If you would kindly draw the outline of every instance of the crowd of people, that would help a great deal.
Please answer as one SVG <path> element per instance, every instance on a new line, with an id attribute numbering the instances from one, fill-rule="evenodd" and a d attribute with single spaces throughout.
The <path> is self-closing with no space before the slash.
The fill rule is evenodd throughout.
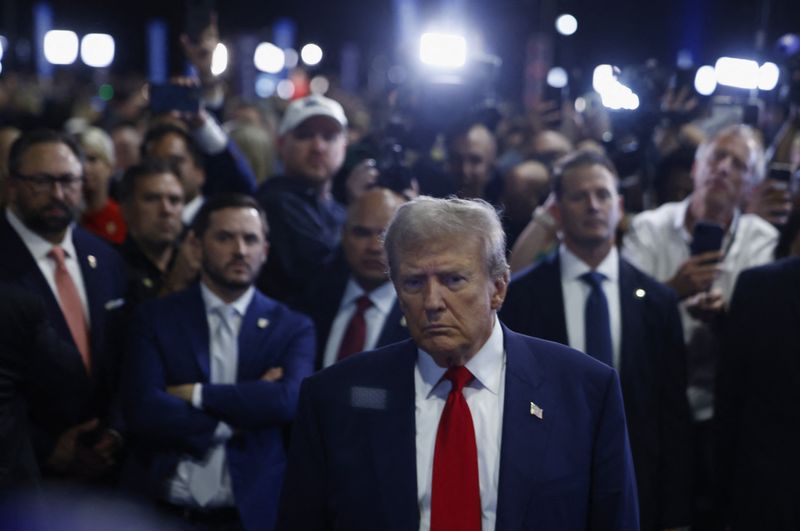
<path id="1" fill-rule="evenodd" d="M 80 97 L 60 121 L 34 102 L 48 91 L 10 73 L 0 79 L 0 253 L 0 527 L 11 529 L 91 529 L 109 516 L 74 515 L 74 503 L 34 525 L 58 491 L 136 501 L 148 529 L 597 529 L 797 529 L 800 426 L 797 417 L 800 287 L 800 227 L 798 103 L 788 102 L 783 127 L 760 128 L 729 121 L 663 120 L 638 141 L 644 154 L 632 166 L 619 146 L 628 141 L 589 94 L 581 113 L 544 104 L 522 113 L 509 104 L 492 113 L 468 112 L 434 135 L 416 130 L 408 114 L 400 137 L 354 95 L 333 91 L 294 99 L 249 102 L 227 93 L 204 55 L 186 45 L 199 79 L 175 78 L 175 85 L 199 84 L 204 102 L 193 112 L 150 113 L 142 86 L 123 92 L 100 113 Z M 692 95 L 667 91 L 662 104 L 673 111 L 694 106 Z M 772 178 L 772 167 L 788 168 L 789 181 Z"/>

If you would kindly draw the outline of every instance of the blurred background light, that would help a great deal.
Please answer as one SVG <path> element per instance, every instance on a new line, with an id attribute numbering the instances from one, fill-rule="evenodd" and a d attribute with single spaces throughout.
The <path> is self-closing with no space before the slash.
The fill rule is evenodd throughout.
<path id="1" fill-rule="evenodd" d="M 286 100 L 291 99 L 295 92 L 295 88 L 293 82 L 287 79 L 279 81 L 276 88 L 276 92 L 279 97 Z"/>
<path id="2" fill-rule="evenodd" d="M 578 25 L 578 21 L 573 15 L 569 14 L 563 14 L 558 16 L 555 23 L 556 30 L 562 35 L 567 36 L 573 35 L 577 31 Z"/>
<path id="3" fill-rule="evenodd" d="M 115 53 L 115 41 L 111 35 L 99 33 L 91 33 L 86 35 L 81 39 L 80 50 L 80 54 L 82 62 L 89 66 L 97 68 L 104 68 L 109 66 L 113 61 Z"/>
<path id="4" fill-rule="evenodd" d="M 592 84 L 595 91 L 600 95 L 603 106 L 613 110 L 636 110 L 640 103 L 638 95 L 633 92 L 630 88 L 620 83 L 614 73 L 614 68 L 612 65 L 605 64 L 596 66 L 593 72 Z"/>
<path id="5" fill-rule="evenodd" d="M 467 49 L 466 40 L 463 36 L 451 34 L 431 33 L 424 33 L 420 39 L 420 60 L 425 64 L 447 68 L 461 68 L 466 62 L 466 57 Z"/>
<path id="6" fill-rule="evenodd" d="M 68 65 L 74 63 L 78 57 L 79 47 L 79 41 L 76 33 L 68 30 L 50 30 L 44 35 L 43 44 L 43 49 L 45 58 L 49 63 L 57 65 Z"/>
<path id="7" fill-rule="evenodd" d="M 758 87 L 759 69 L 758 63 L 752 60 L 729 57 L 720 57 L 715 64 L 715 71 L 717 83 L 723 85 L 737 88 L 748 89 L 754 89 Z"/>
<path id="8" fill-rule="evenodd" d="M 568 82 L 568 75 L 565 69 L 557 66 L 552 68 L 548 71 L 547 78 L 547 84 L 554 88 L 563 88 L 567 86 Z"/>
<path id="9" fill-rule="evenodd" d="M 267 42 L 261 42 L 256 48 L 254 55 L 254 64 L 258 70 L 273 74 L 278 73 L 285 67 L 285 55 L 282 49 L 271 43 Z"/>
<path id="10" fill-rule="evenodd" d="M 707 65 L 699 67 L 695 75 L 694 84 L 695 89 L 700 95 L 707 96 L 711 95 L 716 90 L 717 84 L 716 72 L 714 67 Z"/>
<path id="11" fill-rule="evenodd" d="M 295 49 L 291 48 L 286 48 L 288 49 L 284 49 L 284 55 L 285 67 L 289 69 L 293 68 L 297 66 L 299 61 L 299 54 Z"/>
<path id="12" fill-rule="evenodd" d="M 314 66 L 320 63 L 323 56 L 323 52 L 321 48 L 316 44 L 312 43 L 308 43 L 302 47 L 300 52 L 300 56 L 303 62 L 304 63 L 309 66 Z"/>
<path id="13" fill-rule="evenodd" d="M 780 68 L 774 63 L 770 62 L 766 62 L 760 66 L 759 70 L 758 89 L 765 91 L 771 91 L 777 86 L 780 76 Z"/>
<path id="14" fill-rule="evenodd" d="M 273 78 L 271 76 L 262 74 L 257 80 L 255 84 L 255 91 L 258 96 L 262 98 L 267 98 L 271 97 L 275 93 L 277 86 L 277 81 Z"/>
<path id="15" fill-rule="evenodd" d="M 211 71 L 214 76 L 219 76 L 226 71 L 228 64 L 228 51 L 226 46 L 222 43 L 218 43 L 213 52 L 211 66 Z"/>
<path id="16" fill-rule="evenodd" d="M 311 79 L 309 86 L 312 93 L 317 94 L 324 95 L 329 90 L 330 84 L 328 80 L 325 76 L 316 76 Z"/>

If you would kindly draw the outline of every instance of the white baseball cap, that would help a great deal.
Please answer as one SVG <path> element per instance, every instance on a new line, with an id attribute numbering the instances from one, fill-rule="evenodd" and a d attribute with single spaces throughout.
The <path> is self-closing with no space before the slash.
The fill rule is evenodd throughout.
<path id="1" fill-rule="evenodd" d="M 307 119 L 316 116 L 324 116 L 334 119 L 344 130 L 348 122 L 342 107 L 337 101 L 320 95 L 311 95 L 306 97 L 296 100 L 288 106 L 284 114 L 278 130 L 279 135 L 281 136 L 294 129 Z"/>

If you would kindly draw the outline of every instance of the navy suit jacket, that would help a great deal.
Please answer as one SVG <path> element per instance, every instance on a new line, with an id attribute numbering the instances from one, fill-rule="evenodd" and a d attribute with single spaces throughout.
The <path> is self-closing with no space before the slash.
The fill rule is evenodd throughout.
<path id="1" fill-rule="evenodd" d="M 557 344 L 519 335 L 503 328 L 507 358 L 496 530 L 528 529 L 547 530 L 638 530 L 638 515 L 633 472 L 618 381 L 615 371 L 576 351 Z M 373 351 L 356 355 L 310 377 L 303 384 L 282 497 L 278 529 L 311 531 L 326 529 L 368 530 L 418 530 L 419 524 L 416 471 L 414 370 L 418 351 L 412 339 Z M 530 414 L 531 401 L 543 409 L 542 420 Z"/>
<path id="2" fill-rule="evenodd" d="M 715 412 L 719 484 L 723 513 L 733 530 L 765 529 L 783 531 L 800 529 L 800 482 L 800 458 L 797 453 L 800 446 L 800 283 L 800 258 L 791 258 L 745 271 L 739 275 L 731 303 L 723 353 L 718 365 Z"/>
<path id="3" fill-rule="evenodd" d="M 203 187 L 203 195 L 209 197 L 221 193 L 239 193 L 249 195 L 255 194 L 257 186 L 256 179 L 248 162 L 233 140 L 229 140 L 225 149 L 216 155 L 204 155 L 204 167 L 206 174 L 206 180 Z"/>
<path id="4" fill-rule="evenodd" d="M 165 298 L 146 302 L 139 308 L 131 328 L 130 343 L 124 376 L 124 409 L 133 437 L 134 454 L 125 471 L 127 486 L 153 496 L 164 495 L 165 481 L 172 476 L 182 455 L 202 457 L 213 444 L 212 437 L 219 421 L 227 422 L 236 433 L 226 444 L 226 452 L 236 504 L 246 529 L 271 529 L 274 524 L 285 464 L 283 430 L 294 417 L 301 380 L 312 372 L 315 346 L 313 326 L 310 320 L 256 291 L 243 319 L 238 339 L 237 384 L 210 384 L 209 329 L 200 287 L 197 283 L 187 290 Z M 202 382 L 202 410 L 165 392 L 166 386 Z M 283 367 L 284 377 L 276 382 L 261 381 L 260 377 L 272 367 Z"/>
<path id="5" fill-rule="evenodd" d="M 619 279 L 622 331 L 620 366 L 620 378 L 638 486 L 641 529 L 650 530 L 688 525 L 691 519 L 691 419 L 686 393 L 686 357 L 676 295 L 670 290 L 620 258 Z M 561 283 L 560 261 L 556 252 L 514 276 L 501 312 L 501 319 L 513 330 L 568 345 L 564 305 Z"/>
<path id="6" fill-rule="evenodd" d="M 317 348 L 316 369 L 322 368 L 324 354 L 332 326 L 337 314 L 350 276 L 350 272 L 342 257 L 329 270 L 312 283 L 304 299 L 299 305 L 299 309 L 309 315 L 314 322 L 317 334 Z M 410 338 L 403 314 L 396 300 L 384 323 L 375 347 L 377 348 Z"/>
<path id="7" fill-rule="evenodd" d="M 82 379 L 81 386 L 87 390 L 85 395 L 74 396 L 67 400 L 71 406 L 58 415 L 46 413 L 35 417 L 37 450 L 41 455 L 49 453 L 55 438 L 65 429 L 93 417 L 99 417 L 104 424 L 120 430 L 121 426 L 115 399 L 118 382 L 122 331 L 125 324 L 124 311 L 126 280 L 124 264 L 116 252 L 104 241 L 78 226 L 73 226 L 72 236 L 87 294 L 90 319 L 90 336 L 92 367 L 91 378 L 84 372 L 76 376 Z M 46 280 L 22 240 L 8 222 L 5 213 L 0 211 L 0 251 L 4 254 L 0 264 L 0 281 L 15 284 L 38 296 L 44 304 L 47 318 L 63 340 L 74 346 L 75 344 L 57 300 Z M 76 348 L 69 353 L 76 363 L 80 363 L 80 354 Z"/>

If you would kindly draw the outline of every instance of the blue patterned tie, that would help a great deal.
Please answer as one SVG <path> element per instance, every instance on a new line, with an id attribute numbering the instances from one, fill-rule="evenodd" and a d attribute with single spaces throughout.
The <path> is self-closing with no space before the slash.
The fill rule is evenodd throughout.
<path id="1" fill-rule="evenodd" d="M 586 353 L 606 364 L 613 367 L 613 352 L 608 304 L 601 284 L 606 277 L 602 274 L 595 271 L 591 271 L 581 275 L 580 279 L 590 285 L 590 292 L 585 305 L 585 335 Z"/>

